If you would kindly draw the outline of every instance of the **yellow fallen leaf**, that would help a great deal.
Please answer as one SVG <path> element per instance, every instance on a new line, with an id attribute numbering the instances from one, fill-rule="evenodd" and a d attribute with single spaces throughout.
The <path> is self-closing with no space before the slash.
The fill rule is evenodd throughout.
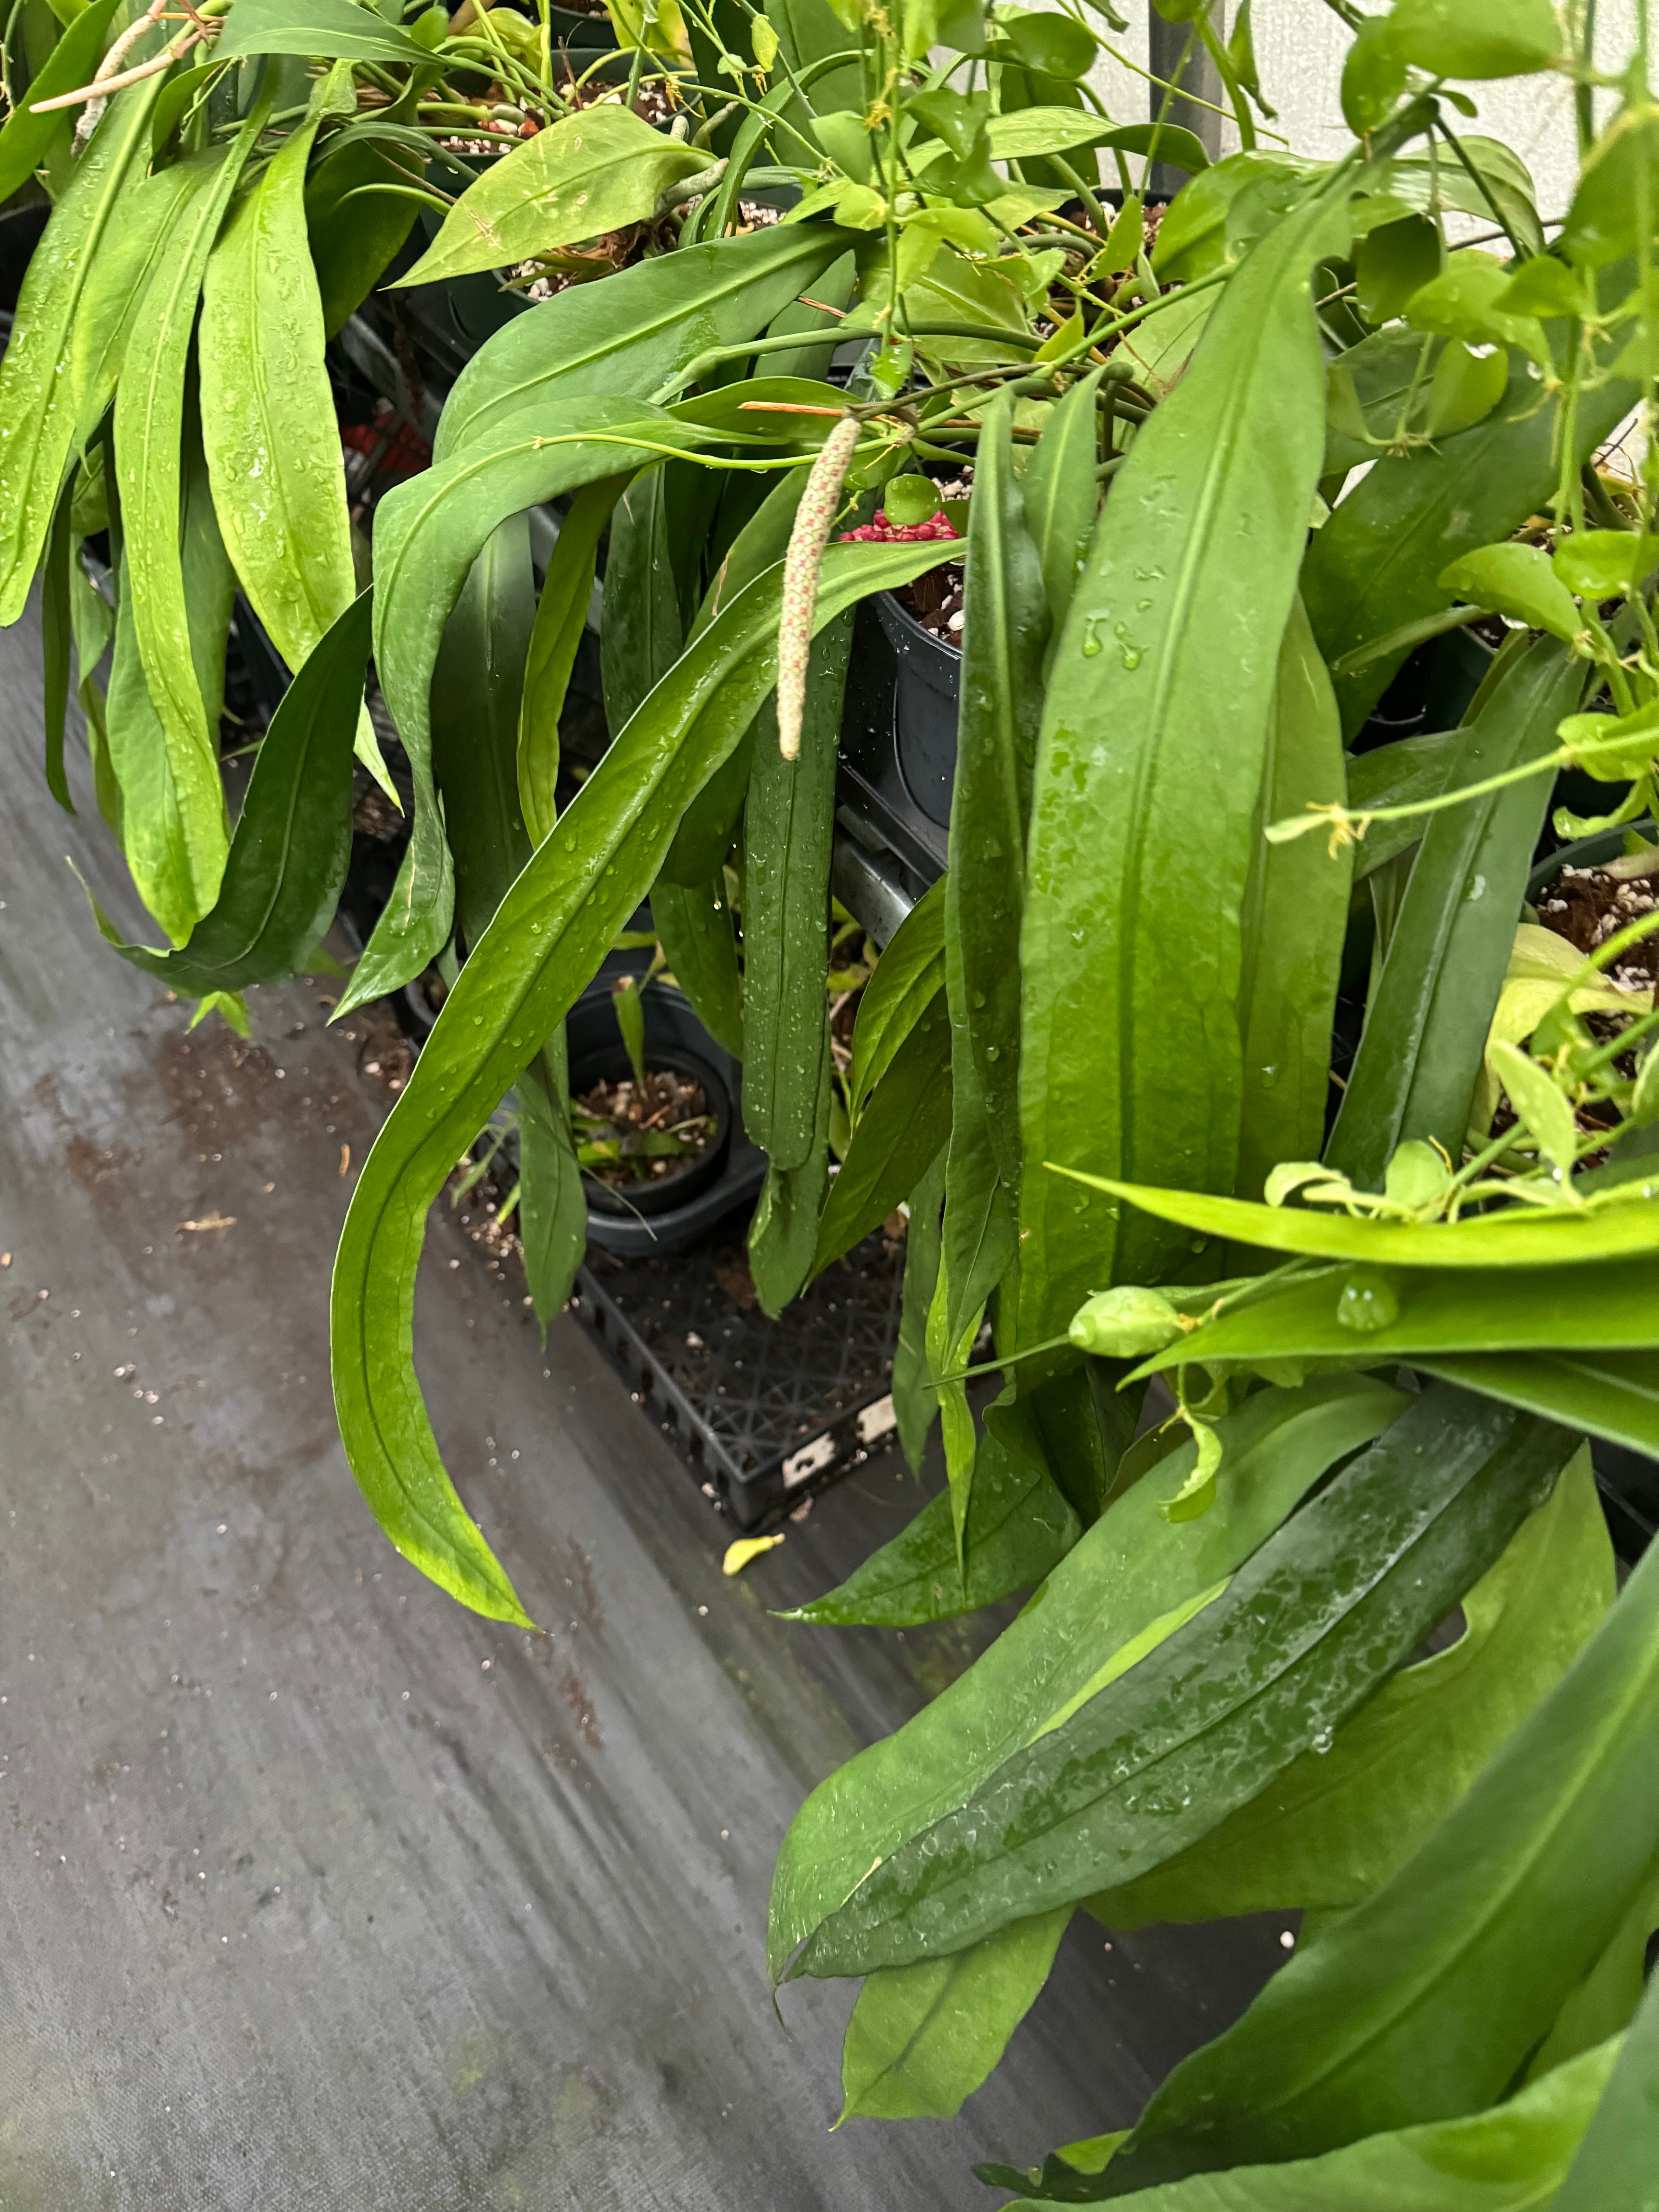
<path id="1" fill-rule="evenodd" d="M 338 1175 L 342 1179 L 348 1174 L 350 1166 L 351 1149 L 349 1143 L 341 1143 L 339 1152 Z"/>
<path id="2" fill-rule="evenodd" d="M 182 1232 L 222 1231 L 235 1224 L 235 1218 L 213 1213 L 198 1219 L 187 1219 L 179 1224 L 179 1230 Z"/>
<path id="3" fill-rule="evenodd" d="M 738 1540 L 728 1547 L 722 1559 L 722 1572 L 726 1577 L 737 1575 L 755 1559 L 782 1543 L 785 1536 L 781 1533 L 770 1535 Z"/>

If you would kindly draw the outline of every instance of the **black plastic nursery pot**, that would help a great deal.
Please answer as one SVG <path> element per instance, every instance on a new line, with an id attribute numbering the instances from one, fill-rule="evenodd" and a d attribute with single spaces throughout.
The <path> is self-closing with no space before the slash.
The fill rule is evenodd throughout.
<path id="1" fill-rule="evenodd" d="M 836 817 L 844 836 L 836 855 L 836 893 L 880 943 L 884 943 L 914 902 L 945 872 L 957 747 L 960 653 L 925 629 L 892 593 L 882 593 L 857 609 L 841 738 Z"/>
<path id="2" fill-rule="evenodd" d="M 700 1085 L 715 1126 L 711 1142 L 675 1174 L 616 1188 L 590 1175 L 585 1178 L 590 1242 L 623 1257 L 684 1249 L 730 1212 L 753 1200 L 764 1180 L 766 1160 L 741 1129 L 741 1065 L 708 1036 L 680 990 L 659 980 L 643 991 L 646 1066 L 692 1079 Z M 617 1022 L 611 989 L 617 976 L 629 972 L 630 955 L 612 953 L 572 1008 L 566 1023 L 570 1095 L 579 1097 L 596 1083 L 625 1075 L 629 1067 Z"/>

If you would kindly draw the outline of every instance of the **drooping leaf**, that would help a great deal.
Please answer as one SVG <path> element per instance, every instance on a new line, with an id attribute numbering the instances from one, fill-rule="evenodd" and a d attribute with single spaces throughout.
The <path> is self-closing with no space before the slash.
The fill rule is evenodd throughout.
<path id="1" fill-rule="evenodd" d="M 0 446 L 0 626 L 14 623 L 21 612 L 43 550 L 77 426 L 70 379 L 62 372 L 70 333 L 105 235 L 114 222 L 131 164 L 144 144 L 149 116 L 161 86 L 156 76 L 117 94 L 72 174 L 29 261 L 0 373 L 0 416 L 8 430 Z"/>
<path id="2" fill-rule="evenodd" d="M 175 234 L 191 203 L 212 183 L 218 164 L 213 154 L 188 156 L 140 179 L 124 194 L 100 252 L 93 264 L 68 342 L 69 371 L 77 438 L 89 439 L 113 396 L 135 317 L 154 274 L 179 247 Z"/>
<path id="3" fill-rule="evenodd" d="M 781 1616 L 811 1625 L 903 1627 L 970 1613 L 1042 1582 L 1081 1534 L 1081 1522 L 1052 1480 L 1039 1452 L 1017 1451 L 988 1426 L 979 1437 L 964 1534 L 965 1579 L 960 1566 L 950 1496 L 942 1491 L 921 1509 L 902 1533 L 876 1551 L 838 1588 Z"/>
<path id="4" fill-rule="evenodd" d="M 187 871 L 180 910 L 192 921 L 212 908 L 229 844 L 218 764 L 218 700 L 205 695 L 193 649 L 180 528 L 180 475 L 186 368 L 198 301 L 208 259 L 233 193 L 270 112 L 271 93 L 260 93 L 209 183 L 188 203 L 173 233 L 168 254 L 152 275 L 133 317 L 116 397 L 115 437 L 120 471 L 125 558 L 123 596 L 131 595 L 133 632 L 146 683 L 162 732 L 179 842 Z"/>
<path id="5" fill-rule="evenodd" d="M 1113 1503 L 1050 1574 L 1041 1592 L 980 1660 L 902 1729 L 851 1760 L 816 1790 L 793 1822 L 775 1868 L 768 1946 L 772 1972 L 778 1976 L 795 1948 L 856 1892 L 873 1866 L 940 1820 L 1034 1741 L 1133 1667 L 1160 1621 L 1212 1590 L 1263 1545 L 1300 1498 L 1337 1460 L 1375 1438 L 1402 1407 L 1401 1395 L 1372 1382 L 1338 1376 L 1292 1392 L 1263 1392 L 1222 1422 L 1230 1475 L 1209 1515 L 1174 1527 L 1158 1510 L 1165 1479 L 1175 1488 L 1189 1468 L 1194 1448 L 1173 1454 L 1157 1486 L 1136 1485 Z"/>
<path id="6" fill-rule="evenodd" d="M 417 203 L 406 193 L 367 188 L 395 184 L 408 187 L 422 171 L 395 146 L 365 138 L 354 138 L 330 150 L 313 170 L 305 190 L 307 234 L 326 337 L 334 337 L 362 302 L 404 244 L 416 217 Z"/>
<path id="7" fill-rule="evenodd" d="M 525 1618 L 513 1589 L 459 1503 L 443 1467 L 412 1366 L 413 1286 L 427 1210 L 459 1155 L 581 991 L 654 879 L 679 814 L 745 731 L 775 679 L 775 650 L 781 576 L 775 570 L 750 586 L 693 645 L 614 743 L 550 837 L 534 854 L 467 961 L 356 1184 L 337 1260 L 331 1314 L 336 1407 L 349 1460 L 381 1526 L 413 1563 L 458 1598 L 494 1618 Z M 826 623 L 859 597 L 909 580 L 939 559 L 938 546 L 833 546 L 826 554 L 817 617 Z"/>
<path id="8" fill-rule="evenodd" d="M 371 606 L 367 591 L 347 609 L 309 655 L 284 694 L 259 747 L 214 908 L 198 922 L 183 948 L 169 954 L 123 943 L 100 914 L 98 921 L 106 940 L 137 966 L 185 995 L 240 990 L 295 975 L 332 921 L 350 853 L 351 745 L 368 656 Z"/>
<path id="9" fill-rule="evenodd" d="M 1088 1692 L 967 1792 L 957 1787 L 950 1809 L 855 1878 L 856 1887 L 811 1930 L 792 1972 L 854 1973 L 958 1950 L 1018 1918 L 1143 1875 L 1206 1833 L 1355 1711 L 1490 1564 L 1547 1492 L 1577 1442 L 1570 1434 L 1435 1385 L 1273 1537 L 1224 1587 L 1196 1595 L 1142 1659 L 1103 1692 Z M 1183 1527 L 1204 1530 L 1215 1510 Z"/>
<path id="10" fill-rule="evenodd" d="M 890 2119 L 952 2117 L 1000 2062 L 1008 2039 L 1042 1988 L 1072 1913 L 1069 1906 L 1012 1924 L 954 1957 L 878 1972 L 865 1981 L 846 2030 L 842 2058 L 843 2120 L 860 2116 Z"/>
<path id="11" fill-rule="evenodd" d="M 530 505 L 620 471 L 652 465 L 664 446 L 694 443 L 697 434 L 639 404 L 588 401 L 543 408 L 386 495 L 376 516 L 375 659 L 377 672 L 413 772 L 415 805 L 411 833 L 396 886 L 341 1001 L 338 1014 L 410 981 L 441 950 L 451 931 L 453 878 L 431 781 L 429 761 L 429 688 L 441 629 L 481 548 L 498 523 Z"/>
<path id="12" fill-rule="evenodd" d="M 1073 384 L 1048 416 L 1020 483 L 1026 531 L 1038 554 L 1053 635 L 1062 625 L 1085 558 L 1099 504 L 1094 476 L 1097 451 L 1096 405 L 1102 372 L 1091 372 Z"/>
<path id="13" fill-rule="evenodd" d="M 288 137 L 232 218 L 205 264 L 200 345 L 204 438 L 214 499 L 226 545 L 247 599 L 285 663 L 297 669 L 356 594 L 340 439 L 324 355 L 324 317 L 307 242 L 305 205 L 306 165 L 325 110 L 320 103 Z"/>
<path id="14" fill-rule="evenodd" d="M 1654 1458 L 1659 1458 L 1659 1355 L 1645 1351 L 1608 1351 L 1597 1348 L 1585 1352 L 1534 1349 L 1522 1353 L 1432 1354 L 1419 1363 L 1427 1372 Z"/>

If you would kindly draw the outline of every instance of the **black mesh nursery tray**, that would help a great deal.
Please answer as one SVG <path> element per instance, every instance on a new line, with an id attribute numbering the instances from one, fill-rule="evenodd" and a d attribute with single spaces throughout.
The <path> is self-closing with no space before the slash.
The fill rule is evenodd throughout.
<path id="1" fill-rule="evenodd" d="M 591 1249 L 573 1303 L 647 1413 L 657 1420 L 709 1494 L 724 1504 L 740 1528 L 753 1528 L 885 1447 L 894 1434 L 890 1373 L 898 1323 L 903 1248 L 877 1233 L 830 1268 L 774 1322 L 758 1310 L 740 1233 L 713 1237 L 690 1250 L 625 1259 Z"/>

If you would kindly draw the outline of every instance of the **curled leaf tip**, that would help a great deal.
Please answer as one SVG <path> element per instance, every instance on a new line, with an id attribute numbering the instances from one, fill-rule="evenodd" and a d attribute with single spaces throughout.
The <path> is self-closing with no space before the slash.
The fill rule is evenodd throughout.
<path id="1" fill-rule="evenodd" d="M 779 629 L 777 703 L 780 749 L 784 760 L 799 759 L 805 707 L 806 682 L 821 564 L 860 433 L 858 420 L 848 414 L 831 428 L 810 472 L 797 512 L 785 559 Z"/>

